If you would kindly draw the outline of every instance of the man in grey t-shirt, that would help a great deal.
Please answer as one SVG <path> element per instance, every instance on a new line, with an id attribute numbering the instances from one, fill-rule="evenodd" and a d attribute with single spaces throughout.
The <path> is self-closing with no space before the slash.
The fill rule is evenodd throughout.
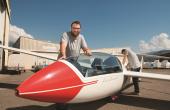
<path id="1" fill-rule="evenodd" d="M 80 53 L 81 48 L 82 49 L 86 55 L 90 56 L 91 54 L 91 52 L 87 45 L 87 44 L 83 36 L 83 35 L 80 34 L 80 31 L 81 25 L 79 21 L 74 21 L 73 23 L 72 21 L 71 27 L 71 31 L 69 32 L 64 32 L 61 38 L 60 43 L 60 52 L 58 56 L 58 59 L 64 59 L 69 57 L 73 57 L 74 60 L 76 60 L 78 57 Z M 57 104 L 57 107 L 60 109 L 64 110 L 68 108 L 66 104 Z M 74 59 L 75 57 L 76 59 Z"/>
<path id="2" fill-rule="evenodd" d="M 85 54 L 90 56 L 91 54 L 91 52 L 87 45 L 87 44 L 83 36 L 83 35 L 80 34 L 81 25 L 79 21 L 74 21 L 73 23 L 72 21 L 71 27 L 71 31 L 69 32 L 64 32 L 61 38 L 60 43 L 60 52 L 58 58 L 59 59 L 64 59 L 70 57 L 78 57 L 80 53 L 81 48 L 83 50 Z"/>

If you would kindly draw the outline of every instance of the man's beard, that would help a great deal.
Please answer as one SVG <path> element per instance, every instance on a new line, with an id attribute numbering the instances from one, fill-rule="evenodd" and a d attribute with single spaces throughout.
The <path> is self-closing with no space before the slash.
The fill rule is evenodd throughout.
<path id="1" fill-rule="evenodd" d="M 76 37 L 81 33 L 79 32 L 75 33 L 71 31 L 71 35 L 74 37 Z"/>

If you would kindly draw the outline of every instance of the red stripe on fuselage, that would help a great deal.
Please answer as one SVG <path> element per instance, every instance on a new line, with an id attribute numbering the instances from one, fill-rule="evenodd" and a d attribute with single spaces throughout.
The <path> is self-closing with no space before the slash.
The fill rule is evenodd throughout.
<path id="1" fill-rule="evenodd" d="M 43 101 L 47 102 L 52 102 L 61 103 L 65 103 L 73 99 L 78 93 L 75 91 L 79 90 L 80 91 L 82 87 L 94 84 L 98 83 L 96 82 L 98 81 L 94 81 L 90 82 L 84 83 L 82 85 L 78 85 L 62 88 L 50 90 L 38 91 L 34 92 L 30 92 L 20 93 L 21 98 L 23 94 L 24 95 L 28 95 L 27 96 L 28 99 L 31 95 L 32 98 L 35 94 L 35 97 L 39 98 L 35 100 L 37 100 L 42 101 L 42 100 L 41 96 L 44 95 L 42 96 L 47 98 L 44 98 L 48 100 L 47 101 L 43 100 Z M 56 96 L 62 96 L 60 97 L 54 97 Z"/>

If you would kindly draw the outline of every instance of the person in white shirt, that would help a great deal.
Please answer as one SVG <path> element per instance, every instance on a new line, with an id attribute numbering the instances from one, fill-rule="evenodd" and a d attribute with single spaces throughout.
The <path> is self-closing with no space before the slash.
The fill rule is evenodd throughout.
<path id="1" fill-rule="evenodd" d="M 134 71 L 139 72 L 141 68 L 140 67 L 140 62 L 138 58 L 138 57 L 135 52 L 134 52 L 130 49 L 122 49 L 121 53 L 124 55 L 123 60 L 122 64 L 123 63 L 124 65 L 126 61 L 128 61 L 128 65 L 131 71 Z M 134 93 L 137 95 L 139 95 L 139 91 L 140 93 L 139 89 L 139 85 L 138 81 L 139 83 L 138 77 L 132 77 L 133 82 L 134 86 L 134 90 L 135 88 Z"/>

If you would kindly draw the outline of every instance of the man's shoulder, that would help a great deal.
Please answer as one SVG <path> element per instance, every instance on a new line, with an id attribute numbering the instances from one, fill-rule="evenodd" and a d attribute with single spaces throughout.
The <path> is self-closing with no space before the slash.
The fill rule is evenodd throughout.
<path id="1" fill-rule="evenodd" d="M 63 32 L 62 37 L 63 38 L 69 39 L 70 33 L 68 32 Z"/>
<path id="2" fill-rule="evenodd" d="M 129 48 L 130 49 L 127 49 L 128 52 L 132 54 L 136 54 L 133 50 Z"/>
<path id="3" fill-rule="evenodd" d="M 79 34 L 79 37 L 82 39 L 84 39 L 84 36 L 81 34 Z"/>
<path id="4" fill-rule="evenodd" d="M 70 32 L 63 32 L 63 34 L 61 35 L 65 36 L 69 36 Z"/>

